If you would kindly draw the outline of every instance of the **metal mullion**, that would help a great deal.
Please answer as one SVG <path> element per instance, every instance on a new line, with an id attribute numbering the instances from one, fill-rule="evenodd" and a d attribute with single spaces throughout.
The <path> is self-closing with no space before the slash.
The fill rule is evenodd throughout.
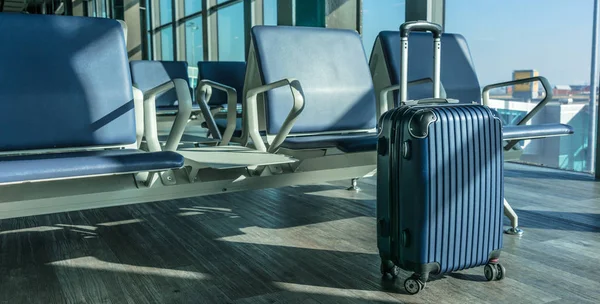
<path id="1" fill-rule="evenodd" d="M 174 53 L 174 60 L 181 60 L 186 58 L 185 49 L 186 42 L 185 31 L 185 22 L 183 21 L 181 16 L 185 15 L 184 1 L 178 0 L 172 0 L 177 4 L 173 8 L 173 12 L 175 17 L 174 22 L 175 35 L 174 44 L 175 44 L 177 53 Z"/>
<path id="2" fill-rule="evenodd" d="M 231 0 L 218 4 L 215 3 L 210 9 L 215 11 L 216 12 L 217 10 L 225 8 L 233 5 L 245 1 L 243 0 Z"/>
<path id="3" fill-rule="evenodd" d="M 154 53 L 154 35 L 153 28 L 154 23 L 152 18 L 152 14 L 153 10 L 152 8 L 153 0 L 145 0 L 146 13 L 146 17 L 148 22 L 147 27 L 145 33 L 146 37 L 150 34 L 150 38 L 148 42 L 148 47 L 150 51 L 147 55 L 147 60 L 151 60 L 155 58 Z"/>
<path id="4" fill-rule="evenodd" d="M 357 3 L 356 27 L 357 31 L 362 38 L 363 32 L 363 15 L 362 11 L 363 7 L 363 0 L 358 0 Z"/>
<path id="5" fill-rule="evenodd" d="M 176 13 L 176 4 L 177 0 L 171 0 L 171 11 L 172 23 L 171 21 L 172 26 L 171 30 L 173 39 L 173 46 L 172 44 L 173 52 L 173 60 L 176 60 L 177 58 L 178 47 L 177 46 L 177 34 Z"/>
<path id="6" fill-rule="evenodd" d="M 254 0 L 253 3 L 254 3 L 253 26 L 256 25 L 263 25 L 264 23 L 264 0 Z"/>
<path id="7" fill-rule="evenodd" d="M 156 5 L 151 5 L 152 9 L 151 10 L 151 26 L 158 24 L 159 26 L 153 29 L 151 34 L 152 36 L 153 44 L 152 48 L 153 54 L 153 59 L 159 58 L 162 59 L 162 51 L 161 44 L 162 38 L 160 34 L 161 29 L 169 25 L 169 24 L 163 25 L 165 26 L 160 25 L 160 5 L 159 0 L 151 0 L 153 4 L 158 4 Z"/>
<path id="8" fill-rule="evenodd" d="M 203 5 L 202 9 L 203 13 L 203 38 L 204 60 L 207 61 L 214 61 L 218 60 L 218 28 L 217 15 L 216 10 L 211 8 L 216 4 L 216 0 L 203 0 Z"/>
<path id="9" fill-rule="evenodd" d="M 147 22 L 148 20 L 148 9 L 147 0 L 140 0 L 139 4 L 140 6 L 140 20 L 141 48 L 141 52 L 142 60 L 150 60 L 150 54 L 148 54 L 148 49 L 150 42 L 153 39 L 148 39 L 149 30 Z M 116 9 L 113 9 L 116 15 L 119 13 Z M 124 11 L 123 14 L 124 16 Z"/>
<path id="10" fill-rule="evenodd" d="M 247 59 L 249 49 L 251 36 L 250 34 L 251 30 L 254 25 L 264 25 L 264 11 L 263 13 L 264 5 L 264 0 L 244 0 L 244 38 L 245 56 Z"/>
<path id="11" fill-rule="evenodd" d="M 196 12 L 192 14 L 185 16 L 179 19 L 180 22 L 184 23 L 190 20 L 200 16 L 203 16 L 203 10 Z"/>

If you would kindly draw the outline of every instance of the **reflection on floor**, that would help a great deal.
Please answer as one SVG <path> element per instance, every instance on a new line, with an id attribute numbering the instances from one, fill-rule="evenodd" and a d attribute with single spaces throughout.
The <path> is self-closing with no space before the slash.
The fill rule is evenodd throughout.
<path id="1" fill-rule="evenodd" d="M 363 191 L 359 193 L 345 191 L 351 181 L 244 192 L 128 206 L 5 220 L 0 221 L 0 302 L 5 303 L 371 303 L 409 302 L 414 303 L 600 303 L 600 184 L 585 176 L 511 164 L 506 164 L 506 196 L 521 217 L 520 222 L 526 233 L 520 238 L 506 235 L 501 259 L 507 269 L 507 278 L 499 282 L 485 282 L 482 267 L 433 278 L 424 291 L 415 296 L 406 295 L 401 284 L 408 273 L 402 272 L 397 283 L 381 279 L 375 237 L 375 178 L 361 180 L 359 184 Z"/>

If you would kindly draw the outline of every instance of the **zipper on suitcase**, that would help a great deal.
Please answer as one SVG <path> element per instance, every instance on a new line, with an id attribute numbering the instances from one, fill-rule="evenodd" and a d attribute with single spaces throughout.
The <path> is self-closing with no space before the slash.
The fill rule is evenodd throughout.
<path id="1" fill-rule="evenodd" d="M 405 109 L 402 109 L 398 115 L 394 116 L 390 138 L 391 177 L 390 186 L 391 196 L 390 212 L 391 224 L 390 222 L 391 245 L 392 257 L 398 260 L 395 261 L 398 267 L 402 260 L 400 256 L 399 257 L 400 252 L 399 248 L 400 244 L 399 235 L 400 226 L 399 217 L 400 190 L 399 174 L 401 169 L 400 162 L 400 157 L 398 157 L 398 149 L 396 144 L 402 140 L 395 137 L 399 136 L 398 131 L 402 131 L 402 126 L 398 127 L 398 116 L 403 116 Z"/>

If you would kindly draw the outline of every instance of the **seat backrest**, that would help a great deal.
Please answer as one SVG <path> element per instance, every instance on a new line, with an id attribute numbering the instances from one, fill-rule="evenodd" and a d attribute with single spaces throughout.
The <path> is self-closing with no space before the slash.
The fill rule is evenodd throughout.
<path id="1" fill-rule="evenodd" d="M 245 73 L 246 73 L 246 63 L 242 61 L 237 62 L 233 61 L 202 61 L 198 63 L 198 80 L 211 80 L 231 87 L 235 89 L 237 94 L 237 102 L 242 103 L 243 90 Z M 227 102 L 227 94 L 222 91 L 213 89 L 208 105 L 215 106 L 225 105 Z"/>
<path id="2" fill-rule="evenodd" d="M 130 145 L 136 143 L 135 117 L 127 50 L 122 28 L 118 21 L 109 19 L 50 15 L 18 14 L 1 14 L 0 25 L 0 151 Z"/>
<path id="3" fill-rule="evenodd" d="M 481 90 L 467 43 L 462 35 L 443 33 L 441 44 L 441 82 L 448 98 L 458 99 L 460 103 L 481 102 Z M 370 60 L 371 69 L 373 73 L 375 85 L 378 90 L 382 87 L 381 82 L 386 81 L 381 76 L 381 71 L 387 72 L 389 81 L 388 85 L 396 85 L 400 83 L 400 68 L 401 56 L 399 31 L 382 31 L 377 37 Z M 409 35 L 409 58 L 408 81 L 412 81 L 427 78 L 433 79 L 433 39 L 430 33 L 415 32 Z M 433 96 L 433 84 L 408 86 L 408 99 L 416 99 L 429 98 Z M 380 65 L 385 68 L 380 71 L 376 65 Z M 398 96 L 397 91 L 394 97 L 398 103 Z M 375 75 L 375 70 L 378 70 L 379 74 Z"/>
<path id="4" fill-rule="evenodd" d="M 132 82 L 138 88 L 144 93 L 149 90 L 166 82 L 177 78 L 185 80 L 189 87 L 188 68 L 188 64 L 184 61 L 159 61 L 137 60 L 130 61 Z M 158 109 L 164 108 L 171 109 L 176 108 L 178 100 L 176 91 L 174 88 L 156 96 L 155 104 Z"/>
<path id="5" fill-rule="evenodd" d="M 296 121 L 290 133 L 309 133 L 374 129 L 376 125 L 375 102 L 374 90 L 366 56 L 358 33 L 351 30 L 324 28 L 277 26 L 255 26 L 252 30 L 252 41 L 248 59 L 247 81 L 244 91 L 259 83 L 250 83 L 258 78 L 260 84 L 267 84 L 286 78 L 295 78 L 300 81 L 305 97 L 305 108 Z M 264 100 L 265 118 L 265 128 L 268 134 L 277 134 L 292 107 L 292 97 L 288 86 L 268 91 Z"/>

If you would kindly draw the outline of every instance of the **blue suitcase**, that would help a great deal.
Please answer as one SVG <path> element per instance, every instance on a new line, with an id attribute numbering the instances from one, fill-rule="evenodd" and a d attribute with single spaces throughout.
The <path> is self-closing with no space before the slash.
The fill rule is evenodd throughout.
<path id="1" fill-rule="evenodd" d="M 439 60 L 434 61 L 434 98 L 412 102 L 406 100 L 406 83 L 401 83 L 401 106 L 384 113 L 380 118 L 379 127 L 377 173 L 377 232 L 382 274 L 397 277 L 400 268 L 415 273 L 404 281 L 405 291 L 414 295 L 424 288 L 430 274 L 441 274 L 485 265 L 484 274 L 489 281 L 503 279 L 506 271 L 498 262 L 502 245 L 503 185 L 502 121 L 486 106 L 471 104 L 456 104 L 439 97 Z M 403 54 L 408 45 L 406 37 L 411 30 L 428 30 L 434 33 L 435 57 L 439 58 L 441 27 L 425 22 L 409 22 L 401 26 Z M 403 55 L 403 63 L 408 62 Z M 402 64 L 404 72 L 407 64 Z"/>

